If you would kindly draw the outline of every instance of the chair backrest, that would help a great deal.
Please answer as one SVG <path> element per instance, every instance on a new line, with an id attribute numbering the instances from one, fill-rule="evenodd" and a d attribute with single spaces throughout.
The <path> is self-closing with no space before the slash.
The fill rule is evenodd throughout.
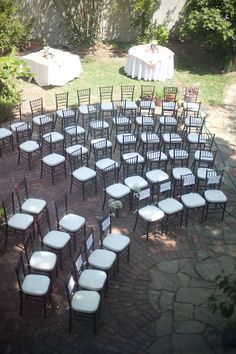
<path id="1" fill-rule="evenodd" d="M 111 233 L 112 227 L 112 217 L 111 213 L 107 212 L 101 219 L 99 219 L 100 239 L 101 245 L 102 247 L 103 242 L 103 238 L 109 233 Z"/>
<path id="2" fill-rule="evenodd" d="M 22 284 L 26 275 L 27 275 L 26 267 L 25 267 L 23 258 L 21 253 L 19 256 L 15 269 L 16 274 L 19 287 L 19 288 L 22 292 Z"/>
<path id="3" fill-rule="evenodd" d="M 115 162 L 105 167 L 102 171 L 103 178 L 103 182 L 104 188 L 111 184 L 117 183 L 118 177 L 118 172 L 119 174 L 118 168 L 119 170 L 119 165 Z"/>
<path id="4" fill-rule="evenodd" d="M 95 108 L 95 105 L 93 105 L 89 104 L 88 107 L 88 114 L 89 122 L 97 121 L 100 120 L 99 114 L 99 110 Z"/>
<path id="5" fill-rule="evenodd" d="M 100 103 L 104 102 L 105 101 L 112 101 L 113 99 L 113 86 L 101 86 L 99 87 L 100 99 Z"/>
<path id="6" fill-rule="evenodd" d="M 71 307 L 72 303 L 72 299 L 74 294 L 77 290 L 78 286 L 76 282 L 75 275 L 74 277 L 73 271 L 70 271 L 65 282 L 65 287 L 68 300 L 69 307 Z"/>
<path id="7" fill-rule="evenodd" d="M 123 134 L 122 138 L 123 142 L 122 141 L 122 146 L 120 147 L 121 153 L 124 153 L 128 151 L 136 151 L 137 140 L 136 136 L 130 133 L 131 134 L 126 133 L 128 134 Z"/>
<path id="8" fill-rule="evenodd" d="M 86 166 L 88 165 L 87 156 L 82 154 L 83 150 L 83 148 L 82 146 L 72 152 L 69 156 L 69 160 L 71 173 L 75 170 L 79 168 L 79 167 Z"/>
<path id="9" fill-rule="evenodd" d="M 92 149 L 94 153 L 94 158 L 95 162 L 99 160 L 104 158 L 112 156 L 111 155 L 112 147 L 108 145 L 108 139 L 105 138 L 101 140 L 92 144 Z"/>
<path id="10" fill-rule="evenodd" d="M 40 125 L 40 131 L 41 137 L 44 134 L 51 132 L 54 130 L 55 117 L 54 114 L 48 114 L 41 117 L 39 117 Z"/>
<path id="11" fill-rule="evenodd" d="M 10 121 L 17 120 L 22 121 L 22 115 L 21 104 L 18 104 L 16 105 L 12 108 L 10 114 L 11 112 L 10 117 Z"/>
<path id="12" fill-rule="evenodd" d="M 190 174 L 181 175 L 181 194 L 188 193 L 194 191 L 195 191 L 196 185 L 196 178 L 194 174 L 190 173 Z"/>
<path id="13" fill-rule="evenodd" d="M 165 179 L 167 180 L 160 181 L 157 185 L 157 194 L 158 202 L 161 199 L 166 198 L 171 196 L 172 192 L 172 183 L 170 179 Z"/>
<path id="14" fill-rule="evenodd" d="M 155 90 L 155 85 L 141 85 L 141 99 L 148 99 L 152 100 L 154 98 Z"/>
<path id="15" fill-rule="evenodd" d="M 164 101 L 175 101 L 177 96 L 178 88 L 176 87 L 164 87 Z"/>
<path id="16" fill-rule="evenodd" d="M 77 96 L 78 102 L 78 106 L 86 105 L 90 105 L 91 93 L 91 88 L 87 89 L 85 89 L 77 90 Z"/>
<path id="17" fill-rule="evenodd" d="M 149 187 L 147 188 L 146 188 L 142 190 L 137 193 L 138 201 L 138 209 L 139 209 L 143 206 L 152 204 L 151 203 L 152 197 L 151 193 L 151 189 Z"/>
<path id="18" fill-rule="evenodd" d="M 81 273 L 84 269 L 84 262 L 82 254 L 82 251 L 80 247 L 79 247 L 74 257 L 73 262 L 73 268 L 74 274 L 76 281 L 76 283 L 78 283 L 79 277 Z"/>
<path id="19" fill-rule="evenodd" d="M 187 102 L 197 102 L 197 100 L 200 90 L 200 88 L 196 86 L 193 86 L 189 87 L 185 87 L 184 90 L 184 101 Z"/>
<path id="20" fill-rule="evenodd" d="M 86 258 L 86 262 L 88 262 L 88 258 L 90 254 L 94 251 L 95 247 L 94 242 L 95 242 L 94 237 L 94 232 L 92 227 L 89 232 L 87 232 L 84 238 L 84 249 Z"/>
<path id="21" fill-rule="evenodd" d="M 7 197 L 2 201 L 2 205 L 4 212 L 4 217 L 6 224 L 10 218 L 15 214 L 15 209 L 14 196 L 13 192 L 12 192 L 7 195 Z"/>
<path id="22" fill-rule="evenodd" d="M 133 101 L 134 97 L 135 85 L 121 85 L 121 101 L 127 100 L 132 101 Z"/>
<path id="23" fill-rule="evenodd" d="M 29 198 L 27 183 L 26 178 L 23 179 L 23 180 L 18 183 L 15 187 L 15 190 L 18 202 L 21 211 L 21 206 L 23 202 Z"/>
<path id="24" fill-rule="evenodd" d="M 30 105 L 32 117 L 34 117 L 38 115 L 42 115 L 44 114 L 43 103 L 43 99 L 41 98 L 33 100 L 30 101 Z"/>
<path id="25" fill-rule="evenodd" d="M 204 149 L 211 151 L 215 138 L 215 134 L 209 133 L 202 133 L 198 135 L 198 143 L 197 150 L 204 142 Z"/>
<path id="26" fill-rule="evenodd" d="M 68 206 L 67 193 L 63 193 L 65 194 L 62 194 L 60 198 L 59 198 L 54 202 L 56 214 L 57 223 L 57 227 L 59 227 L 59 222 L 61 218 L 67 214 L 68 214 Z"/>
<path id="27" fill-rule="evenodd" d="M 42 245 L 43 242 L 43 239 L 46 234 L 51 230 L 49 216 L 47 212 L 46 211 L 41 214 L 40 218 L 37 219 L 37 228 L 39 236 Z"/>
<path id="28" fill-rule="evenodd" d="M 17 126 L 16 127 L 16 138 L 18 145 L 20 142 L 20 137 L 23 137 L 28 140 L 31 140 L 32 136 L 32 129 L 30 125 L 29 127 L 29 124 L 21 122 L 23 123 Z"/>
<path id="29" fill-rule="evenodd" d="M 182 166 L 184 166 L 182 165 L 188 166 L 189 159 L 189 155 L 187 151 L 183 149 L 179 148 L 181 149 L 175 148 L 177 149 L 173 149 L 173 158 L 172 165 L 173 167 L 176 163 L 180 162 Z"/>
<path id="30" fill-rule="evenodd" d="M 67 92 L 63 93 L 55 94 L 56 106 L 56 110 L 61 109 L 67 109 L 68 107 L 68 100 L 69 94 L 70 93 Z"/>
<path id="31" fill-rule="evenodd" d="M 25 258 L 28 266 L 28 270 L 30 270 L 30 260 L 34 252 L 33 241 L 31 235 L 31 234 L 24 238 L 23 244 L 23 248 L 24 252 L 22 253 L 21 254 L 24 262 L 24 258 Z"/>
<path id="32" fill-rule="evenodd" d="M 201 102 L 195 102 L 194 105 L 194 109 L 192 103 L 192 102 L 187 101 L 186 104 L 185 108 L 186 114 L 186 116 L 192 116 L 190 115 L 199 116 L 201 107 Z"/>
<path id="33" fill-rule="evenodd" d="M 208 188 L 215 189 L 219 189 L 223 178 L 223 175 L 224 171 L 215 171 L 207 170 L 206 173 L 205 185 L 205 189 L 210 189 Z"/>
<path id="34" fill-rule="evenodd" d="M 122 155 L 123 166 L 123 178 L 125 178 L 133 175 L 134 176 L 138 174 L 138 164 L 139 166 L 138 159 L 138 153 L 137 155 L 126 159 L 123 158 L 123 156 Z"/>

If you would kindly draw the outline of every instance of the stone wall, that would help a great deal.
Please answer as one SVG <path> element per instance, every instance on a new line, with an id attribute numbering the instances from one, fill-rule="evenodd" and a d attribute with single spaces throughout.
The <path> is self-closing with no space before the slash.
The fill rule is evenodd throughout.
<path id="1" fill-rule="evenodd" d="M 47 45 L 67 46 L 66 35 L 65 37 L 66 29 L 65 24 L 63 19 L 62 10 L 60 10 L 60 0 L 57 1 L 57 8 L 54 0 L 18 0 L 23 11 L 23 20 L 27 21 L 31 18 L 34 18 L 34 25 L 32 33 L 32 38 L 38 40 L 44 41 Z M 118 40 L 124 42 L 129 42 L 133 40 L 135 36 L 134 29 L 130 26 L 129 17 L 129 12 L 127 9 L 127 0 L 117 0 L 115 8 L 110 9 L 106 8 L 101 25 L 101 39 L 106 40 Z M 169 29 L 172 29 L 178 20 L 179 13 L 181 10 L 186 0 L 161 0 L 159 8 L 153 18 L 159 24 L 166 23 Z"/>

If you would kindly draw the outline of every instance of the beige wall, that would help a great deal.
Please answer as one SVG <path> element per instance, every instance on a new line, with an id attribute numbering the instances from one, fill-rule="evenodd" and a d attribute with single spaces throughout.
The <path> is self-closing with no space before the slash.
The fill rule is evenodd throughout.
<path id="1" fill-rule="evenodd" d="M 55 6 L 55 0 L 18 0 L 23 10 L 24 18 L 27 22 L 31 17 L 35 19 L 34 27 L 31 38 L 43 40 L 47 45 L 57 45 L 61 46 L 68 44 L 64 35 L 66 31 L 65 25 L 63 19 L 63 15 L 62 10 L 58 10 L 60 7 L 60 0 L 57 0 L 57 9 Z M 109 40 L 114 39 L 125 42 L 133 41 L 135 34 L 133 29 L 130 25 L 129 18 L 129 12 L 127 6 L 127 0 L 117 0 L 115 8 L 110 9 L 108 4 L 101 23 L 101 38 Z M 178 19 L 178 16 L 186 0 L 161 0 L 160 6 L 153 18 L 159 24 L 166 23 L 170 29 L 172 28 Z"/>

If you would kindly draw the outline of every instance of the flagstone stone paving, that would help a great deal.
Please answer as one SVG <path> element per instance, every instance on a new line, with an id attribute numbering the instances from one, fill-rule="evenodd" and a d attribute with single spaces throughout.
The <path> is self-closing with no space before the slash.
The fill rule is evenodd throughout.
<path id="1" fill-rule="evenodd" d="M 144 354 L 232 354 L 236 352 L 236 348 L 223 348 L 220 334 L 224 326 L 223 319 L 218 313 L 213 315 L 208 308 L 207 303 L 208 297 L 215 292 L 215 277 L 223 270 L 227 273 L 232 273 L 236 264 L 236 228 L 235 209 L 236 163 L 235 140 L 236 84 L 226 96 L 226 105 L 222 109 L 227 110 L 227 119 L 231 122 L 230 129 L 225 130 L 218 140 L 223 158 L 217 162 L 226 169 L 224 184 L 223 188 L 228 196 L 229 200 L 224 222 L 220 221 L 217 215 L 211 215 L 206 223 L 200 224 L 198 216 L 190 216 L 188 228 L 178 229 L 171 225 L 169 235 L 152 233 L 147 243 L 142 227 L 137 227 L 136 233 L 132 231 L 135 215 L 124 208 L 114 220 L 114 228 L 131 237 L 131 246 L 130 263 L 126 264 L 126 258 L 121 258 L 120 272 L 110 279 L 108 295 L 103 299 L 101 315 L 98 326 L 98 332 L 95 337 L 90 322 L 73 321 L 72 335 L 68 331 L 68 313 L 64 282 L 71 266 L 71 259 L 66 251 L 63 255 L 63 268 L 53 285 L 52 303 L 44 320 L 40 306 L 35 305 L 25 306 L 23 316 L 19 316 L 19 297 L 14 269 L 20 251 L 17 246 L 17 238 L 11 237 L 5 249 L 1 237 L 0 272 L 0 352 L 5 354 L 14 353 L 36 353 L 127 354 L 131 353 Z M 30 188 L 30 194 L 47 200 L 49 207 L 52 224 L 55 228 L 54 201 L 63 193 L 69 190 L 70 178 L 57 175 L 54 187 L 46 175 L 40 181 L 40 161 L 34 162 L 32 171 L 28 171 L 27 164 L 23 162 L 17 167 L 17 152 L 4 151 L 0 163 L 0 199 L 4 198 L 25 175 Z M 71 210 L 85 217 L 87 222 L 87 228 L 94 226 L 98 246 L 98 224 L 97 219 L 103 215 L 102 204 L 103 198 L 102 187 L 100 183 L 97 196 L 90 190 L 86 191 L 86 200 L 82 202 L 81 194 L 75 188 L 69 196 L 69 205 Z M 217 135 L 227 126 L 228 122 L 216 124 L 215 115 L 210 113 L 206 121 L 211 131 L 215 131 Z"/>

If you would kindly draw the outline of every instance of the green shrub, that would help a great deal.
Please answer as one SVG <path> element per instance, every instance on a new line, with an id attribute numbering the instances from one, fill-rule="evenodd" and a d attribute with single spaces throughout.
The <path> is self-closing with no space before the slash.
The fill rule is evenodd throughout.
<path id="1" fill-rule="evenodd" d="M 20 20 L 19 15 L 19 7 L 16 2 L 16 0 L 1 0 L 0 3 L 0 55 L 10 52 L 13 45 L 19 49 L 23 48 L 25 44 L 29 34 L 31 25 L 26 25 Z"/>
<path id="2" fill-rule="evenodd" d="M 139 36 L 137 38 L 137 42 L 140 43 L 148 43 L 152 41 L 156 41 L 158 45 L 164 46 L 168 43 L 169 37 L 169 31 L 165 25 L 160 25 L 152 24 L 147 28 L 145 29 L 144 34 L 145 35 Z"/>

